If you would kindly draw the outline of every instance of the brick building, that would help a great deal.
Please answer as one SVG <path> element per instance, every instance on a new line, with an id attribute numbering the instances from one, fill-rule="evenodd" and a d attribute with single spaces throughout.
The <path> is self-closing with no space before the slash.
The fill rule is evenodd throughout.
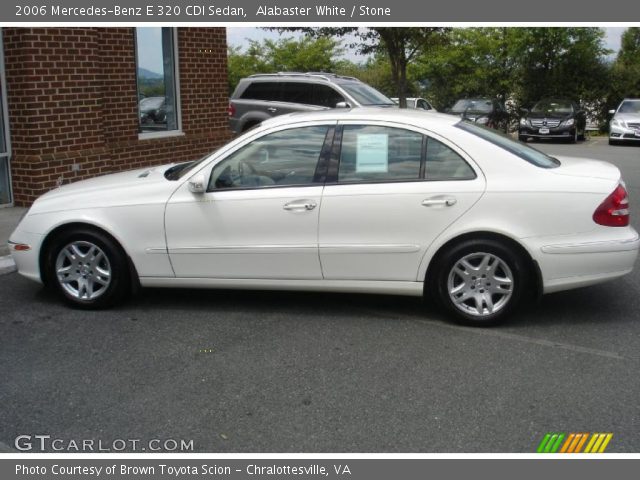
<path id="1" fill-rule="evenodd" d="M 78 28 L 0 28 L 1 103 L 0 118 L 0 204 L 29 205 L 40 195 L 60 184 L 106 173 L 151 165 L 198 158 L 230 139 L 226 110 L 228 99 L 226 33 L 224 28 Z"/>

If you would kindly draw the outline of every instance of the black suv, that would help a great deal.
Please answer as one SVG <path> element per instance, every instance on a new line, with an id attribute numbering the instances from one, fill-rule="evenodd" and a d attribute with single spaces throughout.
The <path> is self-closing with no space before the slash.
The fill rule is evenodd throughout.
<path id="1" fill-rule="evenodd" d="M 239 134 L 271 117 L 294 112 L 318 110 L 332 108 L 346 108 L 364 106 L 394 107 L 395 103 L 377 90 L 355 78 L 326 73 L 306 73 L 283 72 L 274 74 L 260 74 L 241 79 L 230 100 L 228 109 L 230 129 Z"/>
<path id="2" fill-rule="evenodd" d="M 523 109 L 524 115 L 520 120 L 518 133 L 520 141 L 525 141 L 529 138 L 536 140 L 544 138 L 561 139 L 574 143 L 578 140 L 584 140 L 586 127 L 586 113 L 577 103 L 566 99 L 545 99 L 536 103 L 531 110 Z"/>

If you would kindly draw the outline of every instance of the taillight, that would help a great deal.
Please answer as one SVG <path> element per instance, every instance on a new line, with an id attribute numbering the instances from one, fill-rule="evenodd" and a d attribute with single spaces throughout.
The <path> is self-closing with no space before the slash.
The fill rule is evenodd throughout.
<path id="1" fill-rule="evenodd" d="M 235 115 L 236 111 L 234 104 L 230 103 L 229 104 L 227 110 L 228 116 L 231 117 Z"/>
<path id="2" fill-rule="evenodd" d="M 629 226 L 629 221 L 628 194 L 623 184 L 619 184 L 616 188 L 600 205 L 593 214 L 593 219 L 596 223 L 604 226 L 619 227 Z"/>

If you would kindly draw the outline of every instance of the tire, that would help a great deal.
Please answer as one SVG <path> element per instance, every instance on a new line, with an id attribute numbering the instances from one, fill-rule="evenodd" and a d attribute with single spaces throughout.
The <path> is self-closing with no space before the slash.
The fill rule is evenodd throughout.
<path id="1" fill-rule="evenodd" d="M 522 142 L 526 143 L 527 139 L 528 138 L 524 135 L 518 135 L 518 140 Z"/>
<path id="2" fill-rule="evenodd" d="M 473 240 L 464 241 L 448 249 L 438 259 L 432 279 L 427 285 L 427 290 L 431 292 L 439 305 L 459 323 L 474 326 L 490 326 L 504 321 L 519 305 L 528 287 L 529 279 L 527 264 L 520 254 L 511 247 L 499 241 L 489 239 Z"/>
<path id="3" fill-rule="evenodd" d="M 54 289 L 66 303 L 73 307 L 83 309 L 104 309 L 122 302 L 131 291 L 131 282 L 128 261 L 121 247 L 105 234 L 88 229 L 78 229 L 66 232 L 54 239 L 45 254 L 44 265 L 46 284 Z"/>

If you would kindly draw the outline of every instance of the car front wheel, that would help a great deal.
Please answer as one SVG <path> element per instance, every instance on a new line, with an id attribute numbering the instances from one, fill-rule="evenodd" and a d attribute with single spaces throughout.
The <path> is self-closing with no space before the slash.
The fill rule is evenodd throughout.
<path id="1" fill-rule="evenodd" d="M 485 326 L 503 321 L 518 305 L 526 288 L 527 276 L 527 268 L 519 253 L 501 242 L 490 240 L 468 240 L 449 249 L 439 261 L 434 285 L 438 302 L 461 323 L 478 326 Z"/>
<path id="2" fill-rule="evenodd" d="M 87 309 L 97 309 L 109 307 L 124 299 L 129 290 L 129 270 L 125 255 L 117 244 L 107 236 L 90 230 L 83 231 L 79 230 L 61 235 L 55 239 L 47 253 L 46 262 L 46 270 L 47 284 L 53 287 L 67 303 L 75 307 Z"/>

